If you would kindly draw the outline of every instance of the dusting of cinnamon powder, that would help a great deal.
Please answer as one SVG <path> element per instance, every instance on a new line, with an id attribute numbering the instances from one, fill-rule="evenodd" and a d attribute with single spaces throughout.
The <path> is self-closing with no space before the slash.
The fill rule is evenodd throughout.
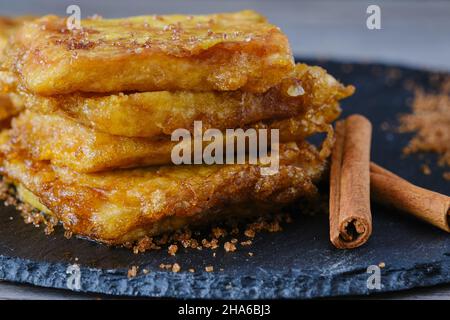
<path id="1" fill-rule="evenodd" d="M 439 154 L 439 160 L 438 164 L 441 166 L 450 166 L 450 77 L 448 77 L 441 82 L 439 93 L 428 93 L 420 88 L 414 88 L 414 98 L 412 104 L 412 113 L 400 116 L 400 132 L 415 132 L 414 136 L 409 143 L 404 149 L 404 153 L 408 154 L 420 152 L 431 152 Z M 450 174 L 449 172 L 444 172 L 444 178 L 448 179 Z M 425 174 L 429 173 L 429 170 L 424 170 Z"/>

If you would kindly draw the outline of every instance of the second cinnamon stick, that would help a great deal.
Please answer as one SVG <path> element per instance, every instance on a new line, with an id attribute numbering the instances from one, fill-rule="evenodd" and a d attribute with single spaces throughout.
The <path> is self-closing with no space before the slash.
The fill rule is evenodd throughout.
<path id="1" fill-rule="evenodd" d="M 416 186 L 391 172 L 371 162 L 370 168 L 371 176 L 371 192 L 375 201 L 393 206 L 401 211 L 409 213 L 447 232 L 450 232 L 450 197 L 445 195 Z"/>

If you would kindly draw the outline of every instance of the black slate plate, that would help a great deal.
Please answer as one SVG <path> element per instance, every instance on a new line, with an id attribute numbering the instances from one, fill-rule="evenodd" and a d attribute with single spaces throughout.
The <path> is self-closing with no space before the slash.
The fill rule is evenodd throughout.
<path id="1" fill-rule="evenodd" d="M 450 237 L 444 232 L 387 208 L 373 206 L 374 232 L 369 242 L 363 247 L 349 251 L 335 250 L 329 242 L 327 215 L 299 216 L 280 233 L 270 234 L 258 234 L 251 248 L 243 248 L 233 253 L 225 254 L 222 249 L 217 250 L 217 257 L 212 257 L 212 251 L 181 250 L 175 257 L 169 257 L 166 251 L 152 252 L 136 255 L 126 249 L 110 248 L 80 239 L 65 239 L 60 227 L 52 236 L 45 236 L 42 230 L 24 224 L 16 211 L 10 207 L 0 207 L 0 279 L 57 288 L 67 288 L 68 275 L 66 271 L 69 265 L 76 264 L 81 268 L 81 291 L 133 296 L 195 298 L 304 298 L 375 293 L 450 282 Z M 344 102 L 344 115 L 357 112 L 365 115 L 372 121 L 374 129 L 372 159 L 414 183 L 446 194 L 450 194 L 450 184 L 442 178 L 443 169 L 435 166 L 435 155 L 402 157 L 401 150 L 410 136 L 380 129 L 382 123 L 396 124 L 398 114 L 408 112 L 407 100 L 413 95 L 405 88 L 405 83 L 412 81 L 429 90 L 434 90 L 443 74 L 372 64 L 346 64 L 322 61 L 308 61 L 308 63 L 322 65 L 344 83 L 353 83 L 358 91 L 353 97 Z M 381 289 L 367 289 L 367 267 L 384 262 L 386 266 L 381 271 Z M 141 273 L 130 281 L 127 277 L 127 270 L 134 265 L 152 270 L 146 276 Z M 184 270 L 178 274 L 157 268 L 162 263 L 178 262 Z M 425 162 L 429 163 L 433 173 L 427 177 L 420 172 L 420 165 Z M 209 273 L 202 271 L 206 265 L 214 265 L 216 272 Z M 197 271 L 191 274 L 185 270 L 193 266 Z M 255 253 L 249 258 L 248 251 Z"/>

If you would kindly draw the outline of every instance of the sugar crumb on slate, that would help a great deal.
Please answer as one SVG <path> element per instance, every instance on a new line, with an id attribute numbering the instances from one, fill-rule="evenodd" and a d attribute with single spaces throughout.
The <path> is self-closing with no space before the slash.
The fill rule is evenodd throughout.
<path id="1" fill-rule="evenodd" d="M 228 252 L 232 252 L 236 251 L 236 247 L 234 243 L 230 242 L 226 241 L 228 242 L 225 242 L 224 247 L 225 251 Z"/>
<path id="2" fill-rule="evenodd" d="M 212 266 L 206 266 L 205 269 L 206 272 L 213 272 L 214 271 L 214 267 Z"/>
<path id="3" fill-rule="evenodd" d="M 180 265 L 178 263 L 174 263 L 172 266 L 172 272 L 175 272 L 176 273 L 180 271 L 181 269 Z"/>
<path id="4" fill-rule="evenodd" d="M 244 231 L 245 236 L 246 236 L 250 238 L 254 238 L 255 236 L 255 231 L 251 229 L 248 229 Z"/>
<path id="5" fill-rule="evenodd" d="M 130 279 L 136 277 L 138 271 L 138 267 L 137 266 L 133 266 L 128 270 L 127 277 Z"/>
<path id="6" fill-rule="evenodd" d="M 178 250 L 178 246 L 174 244 L 173 244 L 169 246 L 168 251 L 169 255 L 175 256 L 175 255 Z"/>

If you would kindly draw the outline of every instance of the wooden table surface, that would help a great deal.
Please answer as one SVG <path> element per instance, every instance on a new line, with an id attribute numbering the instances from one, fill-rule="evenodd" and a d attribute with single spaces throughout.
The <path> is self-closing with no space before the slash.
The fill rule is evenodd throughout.
<path id="1" fill-rule="evenodd" d="M 280 26 L 289 37 L 294 53 L 303 57 L 330 58 L 351 61 L 375 61 L 438 70 L 450 71 L 450 1 L 372 1 L 348 0 L 344 1 L 250 0 L 187 0 L 183 1 L 171 0 L 148 1 L 144 0 L 79 0 L 23 0 L 21 1 L 0 1 L 0 15 L 17 15 L 30 14 L 41 15 L 50 13 L 64 15 L 68 5 L 79 4 L 83 18 L 97 13 L 105 17 L 115 17 L 159 13 L 205 13 L 246 9 L 254 9 L 266 15 L 271 22 Z M 24 285 L 0 282 L 0 299 L 83 299 L 110 298 L 106 296 L 79 294 L 61 290 L 40 288 Z M 450 299 L 450 284 L 437 287 L 414 289 L 403 292 L 375 295 L 371 298 L 402 299 Z M 367 8 L 371 4 L 378 4 L 381 9 L 381 30 L 368 30 L 366 26 Z"/>

